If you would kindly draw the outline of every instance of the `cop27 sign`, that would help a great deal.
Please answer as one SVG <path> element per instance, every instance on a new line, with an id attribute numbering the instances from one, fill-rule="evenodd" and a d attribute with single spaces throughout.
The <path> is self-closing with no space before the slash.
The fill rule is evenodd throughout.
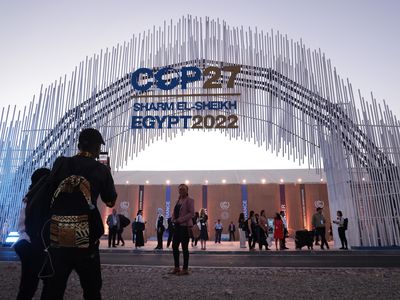
<path id="1" fill-rule="evenodd" d="M 155 72 L 148 68 L 140 68 L 133 72 L 131 76 L 131 84 L 135 91 L 144 93 L 150 90 L 156 90 L 167 91 L 175 89 L 180 89 L 185 92 L 193 83 L 203 81 L 201 88 L 207 92 L 203 93 L 185 93 L 174 95 L 169 94 L 165 95 L 151 95 L 143 94 L 136 96 L 139 98 L 153 98 L 157 99 L 176 97 L 182 99 L 181 101 L 166 101 L 138 103 L 134 103 L 133 108 L 135 112 L 173 111 L 191 112 L 194 111 L 198 112 L 206 110 L 224 110 L 231 111 L 237 109 L 237 100 L 187 101 L 185 98 L 193 99 L 199 97 L 235 97 L 241 95 L 238 93 L 212 93 L 213 89 L 225 88 L 230 89 L 234 88 L 235 80 L 241 70 L 240 66 L 224 66 L 220 68 L 213 66 L 208 67 L 203 70 L 195 66 L 188 66 L 178 69 L 167 67 L 162 68 Z M 234 114 L 225 115 L 221 114 L 216 116 L 209 114 L 204 116 L 199 114 L 193 115 L 178 115 L 174 112 L 174 115 L 136 115 L 132 116 L 131 129 L 138 129 L 165 128 L 191 128 L 195 129 L 208 128 L 238 128 L 238 116 Z M 221 78 L 225 78 L 223 83 Z"/>

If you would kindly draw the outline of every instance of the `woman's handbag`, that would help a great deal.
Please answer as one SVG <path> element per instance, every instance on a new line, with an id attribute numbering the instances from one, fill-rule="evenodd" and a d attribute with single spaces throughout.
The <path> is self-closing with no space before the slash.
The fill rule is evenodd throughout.
<path id="1" fill-rule="evenodd" d="M 192 236 L 196 239 L 200 237 L 200 229 L 196 223 L 194 226 L 193 224 L 192 231 Z"/>

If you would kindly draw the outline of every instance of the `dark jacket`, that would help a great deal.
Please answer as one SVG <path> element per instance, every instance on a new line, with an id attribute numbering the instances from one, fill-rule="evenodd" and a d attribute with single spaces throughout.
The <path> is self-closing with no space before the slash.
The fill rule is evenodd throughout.
<path id="1" fill-rule="evenodd" d="M 172 217 L 173 223 L 183 226 L 193 227 L 193 219 L 192 221 L 195 212 L 194 211 L 194 201 L 191 197 L 186 197 L 186 198 L 182 200 L 181 205 L 179 212 L 179 216 L 176 220 L 173 212 Z"/>

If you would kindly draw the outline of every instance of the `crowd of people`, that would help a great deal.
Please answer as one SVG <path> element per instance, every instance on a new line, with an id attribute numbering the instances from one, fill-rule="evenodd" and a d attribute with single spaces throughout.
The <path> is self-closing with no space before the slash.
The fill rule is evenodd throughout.
<path id="1" fill-rule="evenodd" d="M 39 280 L 43 281 L 42 299 L 62 299 L 69 276 L 74 269 L 79 277 L 85 299 L 101 299 L 101 288 L 102 284 L 99 249 L 100 240 L 104 233 L 103 223 L 96 203 L 99 195 L 101 199 L 108 207 L 113 208 L 117 199 L 117 195 L 109 166 L 103 164 L 98 161 L 101 145 L 105 144 L 100 132 L 89 127 L 80 133 L 78 146 L 79 152 L 73 157 L 58 157 L 51 170 L 44 168 L 38 169 L 32 174 L 30 187 L 24 198 L 18 225 L 19 239 L 13 246 L 21 261 L 21 279 L 17 299 L 32 299 L 37 289 Z M 172 244 L 174 267 L 170 273 L 177 275 L 189 275 L 189 240 L 193 248 L 197 246 L 200 239 L 201 250 L 206 250 L 209 237 L 209 220 L 206 209 L 202 208 L 199 212 L 194 212 L 194 201 L 189 195 L 189 188 L 185 183 L 178 186 L 179 196 L 172 211 L 171 217 L 166 219 L 161 208 L 157 210 L 155 229 L 157 233 L 157 250 L 163 249 L 163 232 L 168 231 L 167 248 Z M 287 249 L 285 240 L 288 233 L 285 211 L 275 214 L 272 228 L 269 227 L 265 211 L 261 210 L 259 214 L 251 210 L 247 219 L 242 212 L 238 217 L 239 244 L 241 248 L 246 248 L 247 239 L 249 251 L 254 251 L 257 243 L 259 249 L 270 250 L 271 242 L 275 240 L 275 250 Z M 124 246 L 123 229 L 132 223 L 132 239 L 136 248 L 144 247 L 144 231 L 148 223 L 143 219 L 143 211 L 139 210 L 135 218 L 132 222 L 123 214 L 118 214 L 115 208 L 106 220 L 108 227 L 108 247 Z M 325 246 L 329 249 L 325 236 L 326 220 L 322 213 L 322 209 L 318 209 L 312 220 L 313 228 L 321 241 L 321 249 Z M 347 220 L 339 210 L 335 222 L 338 226 L 338 230 L 343 250 L 348 248 L 345 232 L 347 228 Z M 215 237 L 215 244 L 220 244 L 224 227 L 220 219 L 214 223 Z M 235 241 L 236 226 L 232 220 L 228 226 L 229 240 Z M 180 259 L 180 246 L 183 254 L 183 263 L 181 268 Z"/>
<path id="2" fill-rule="evenodd" d="M 261 210 L 259 214 L 251 210 L 247 219 L 243 213 L 240 213 L 236 227 L 233 221 L 228 224 L 225 240 L 230 241 L 236 241 L 236 228 L 238 228 L 239 242 L 239 248 L 247 248 L 252 252 L 258 247 L 259 250 L 268 250 L 275 245 L 275 250 L 284 250 L 289 249 L 286 243 L 286 239 L 289 235 L 285 211 L 281 211 L 275 214 L 272 223 L 269 225 L 265 210 Z M 197 248 L 200 240 L 201 250 L 206 250 L 206 246 L 210 236 L 209 230 L 207 210 L 203 207 L 199 212 L 195 212 L 192 218 L 192 225 L 189 231 L 189 238 L 191 242 L 191 247 Z M 108 243 L 108 247 L 115 247 L 122 241 L 121 247 L 125 245 L 122 236 L 123 228 L 129 225 L 129 219 L 113 210 L 113 213 L 108 216 L 107 221 L 109 228 Z M 175 229 L 175 224 L 170 216 L 167 220 L 164 216 L 162 208 L 158 208 L 155 226 L 157 238 L 157 245 L 154 250 L 163 250 L 163 235 L 167 233 L 167 248 L 169 248 L 172 242 Z M 321 246 L 321 249 L 330 249 L 326 237 L 326 219 L 322 212 L 322 208 L 318 208 L 312 218 L 312 233 L 314 237 L 316 246 Z M 144 240 L 143 233 L 146 223 L 143 218 L 143 211 L 139 210 L 136 217 L 132 223 L 132 240 L 136 249 L 144 246 Z M 348 249 L 345 231 L 347 227 L 347 219 L 343 218 L 342 211 L 337 211 L 337 219 L 332 222 L 338 226 L 339 235 L 342 245 L 341 249 Z M 214 240 L 215 244 L 220 244 L 224 240 L 223 236 L 224 228 L 223 222 L 219 218 L 214 224 Z"/>

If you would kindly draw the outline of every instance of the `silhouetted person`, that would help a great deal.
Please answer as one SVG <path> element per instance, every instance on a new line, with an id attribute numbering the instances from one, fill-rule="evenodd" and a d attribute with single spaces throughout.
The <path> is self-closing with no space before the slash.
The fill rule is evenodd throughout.
<path id="1" fill-rule="evenodd" d="M 103 224 L 97 206 L 97 198 L 101 194 L 101 200 L 109 207 L 113 207 L 117 197 L 113 179 L 109 168 L 95 159 L 99 157 L 101 145 L 105 144 L 100 132 L 95 129 L 89 128 L 84 130 L 79 134 L 78 154 L 70 158 L 60 157 L 55 161 L 50 176 L 58 184 L 58 189 L 64 193 L 68 193 L 59 183 L 63 182 L 72 175 L 79 176 L 83 176 L 86 180 L 80 187 L 81 191 L 85 192 L 85 197 L 89 196 L 91 201 L 93 207 L 88 206 L 93 215 L 98 217 L 90 221 L 90 228 L 95 228 L 96 230 L 89 230 L 90 242 L 88 247 L 80 248 L 76 246 L 76 242 L 69 239 L 62 242 L 66 244 L 72 245 L 58 248 L 54 247 L 50 247 L 51 261 L 54 268 L 54 276 L 45 279 L 41 299 L 62 299 L 70 273 L 75 270 L 78 274 L 83 291 L 83 297 L 86 299 L 101 299 L 101 289 L 102 283 L 99 250 L 99 236 L 104 233 Z M 90 185 L 90 191 L 89 195 L 87 189 Z M 66 204 L 62 203 L 60 209 Z M 80 227 L 75 229 L 79 231 Z"/>

